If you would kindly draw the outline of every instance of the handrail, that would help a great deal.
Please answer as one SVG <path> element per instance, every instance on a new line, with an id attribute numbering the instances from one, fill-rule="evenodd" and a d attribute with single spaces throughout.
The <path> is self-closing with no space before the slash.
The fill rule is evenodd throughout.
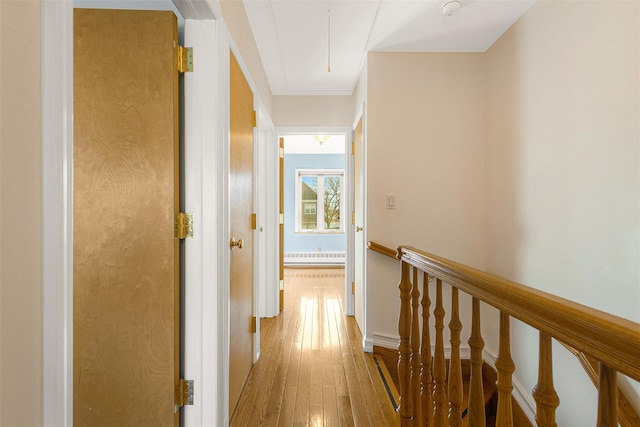
<path id="1" fill-rule="evenodd" d="M 586 306 L 470 267 L 408 246 L 402 246 L 397 249 L 400 260 L 448 283 L 509 315 L 526 323 L 544 333 L 581 351 L 590 354 L 608 367 L 640 382 L 640 324 Z"/>
<path id="2" fill-rule="evenodd" d="M 619 425 L 622 427 L 632 427 L 640 425 L 640 417 L 635 411 L 629 402 L 624 392 L 618 386 L 618 407 Z M 598 388 L 599 384 L 598 361 L 584 352 L 579 351 L 564 343 L 561 343 L 566 349 L 576 357 L 595 387 Z"/>
<path id="3" fill-rule="evenodd" d="M 371 241 L 367 242 L 367 246 L 369 249 L 386 256 L 396 259 L 398 259 L 397 256 L 398 252 L 395 250 L 375 242 Z"/>
<path id="4" fill-rule="evenodd" d="M 593 357 L 599 362 L 598 387 L 598 427 L 617 426 L 620 412 L 617 372 L 640 382 L 640 324 L 586 306 L 408 246 L 400 246 L 396 256 L 401 262 L 400 297 L 398 361 L 399 391 L 399 413 L 402 426 L 425 425 L 460 427 L 462 423 L 461 405 L 462 377 L 460 358 L 461 330 L 458 295 L 460 290 L 472 297 L 471 334 L 468 340 L 471 364 L 468 411 L 471 425 L 484 425 L 482 374 L 482 354 L 484 343 L 481 334 L 480 302 L 484 302 L 500 311 L 499 352 L 496 361 L 498 396 L 496 414 L 496 425 L 512 427 L 514 419 L 511 405 L 513 385 L 512 378 L 515 368 L 510 352 L 510 317 L 514 317 L 538 330 L 539 334 L 538 381 L 532 392 L 536 405 L 536 422 L 539 427 L 556 427 L 555 414 L 560 401 L 553 385 L 552 339 Z M 445 369 L 443 335 L 445 311 L 442 295 L 442 284 L 451 285 L 450 344 L 449 368 Z M 429 288 L 435 291 L 434 325 L 435 335 L 435 348 L 432 357 L 430 350 L 432 343 L 428 321 L 431 303 Z M 422 328 L 420 324 L 420 304 L 422 308 Z"/>
<path id="5" fill-rule="evenodd" d="M 598 369 L 598 361 L 593 357 L 582 351 L 577 350 L 565 342 L 560 339 L 560 343 L 569 351 L 577 357 L 580 363 L 591 380 L 597 388 L 600 380 Z M 640 425 L 640 417 L 632 407 L 622 390 L 618 387 L 618 410 L 619 422 L 621 427 Z M 531 301 L 536 301 L 536 298 L 553 296 L 553 305 L 558 304 L 565 304 L 568 302 L 562 299 L 504 279 L 474 269 L 470 267 L 464 266 L 470 275 L 474 275 L 480 272 L 478 279 L 486 281 L 498 281 L 508 286 L 519 285 L 522 291 L 530 290 L 535 291 L 536 297 Z M 448 270 L 459 269 L 460 264 L 417 250 L 407 246 L 405 253 L 412 251 L 418 255 L 427 258 L 431 258 L 431 262 L 434 267 L 437 266 L 441 270 Z M 368 248 L 383 255 L 396 259 L 402 256 L 402 247 L 397 250 L 395 250 L 373 241 L 368 241 L 367 246 Z M 597 315 L 605 314 L 606 321 L 613 321 L 622 320 L 623 326 L 629 326 L 625 319 L 615 319 L 610 315 L 596 311 Z M 584 314 L 587 316 L 593 314 L 593 309 L 583 306 L 587 310 Z M 616 337 L 615 341 L 616 349 L 618 342 L 617 335 L 612 335 Z M 503 312 L 513 313 L 504 307 Z M 635 327 L 640 328 L 640 325 L 632 324 L 632 329 Z M 471 294 L 481 299 L 480 294 Z M 522 310 L 519 308 L 513 308 L 513 310 Z M 637 362 L 632 366 L 638 366 Z M 431 274 L 435 275 L 433 269 Z M 510 288 L 509 293 L 514 289 Z M 606 324 L 602 327 L 606 329 Z M 612 336 L 610 333 L 606 336 Z M 592 349 L 590 353 L 594 353 Z M 618 356 L 616 352 L 616 360 Z"/>

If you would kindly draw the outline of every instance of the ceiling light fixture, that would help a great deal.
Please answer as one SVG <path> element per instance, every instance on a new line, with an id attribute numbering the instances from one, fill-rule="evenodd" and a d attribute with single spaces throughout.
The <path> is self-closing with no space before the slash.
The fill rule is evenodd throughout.
<path id="1" fill-rule="evenodd" d="M 331 73 L 331 11 L 332 10 L 328 9 L 328 66 L 327 71 Z"/>
<path id="2" fill-rule="evenodd" d="M 313 138 L 321 145 L 329 139 L 329 136 L 327 135 L 321 135 L 323 136 L 318 135 L 314 135 Z"/>
<path id="3" fill-rule="evenodd" d="M 441 4 L 441 13 L 446 16 L 451 16 L 457 14 L 462 6 L 462 1 L 460 0 L 444 0 Z"/>

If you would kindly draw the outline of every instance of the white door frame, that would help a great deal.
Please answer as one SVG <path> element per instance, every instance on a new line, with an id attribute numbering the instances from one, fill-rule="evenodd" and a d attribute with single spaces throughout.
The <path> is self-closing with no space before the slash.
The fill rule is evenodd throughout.
<path id="1" fill-rule="evenodd" d="M 249 76 L 223 20 L 219 4 L 214 0 L 172 0 L 185 19 L 185 41 L 196 48 L 196 72 L 185 76 L 185 156 L 185 200 L 187 212 L 194 213 L 195 237 L 184 244 L 188 255 L 185 265 L 186 283 L 185 376 L 195 381 L 195 405 L 185 408 L 185 425 L 228 425 L 228 350 L 229 346 L 228 297 L 229 276 L 228 147 L 228 74 L 229 48 L 234 51 L 245 74 Z M 73 0 L 41 0 L 42 96 L 43 252 L 43 396 L 44 425 L 72 426 L 73 422 L 73 257 Z M 248 77 L 257 111 L 261 103 L 254 85 Z"/>
<path id="2" fill-rule="evenodd" d="M 362 128 L 361 167 L 363 191 L 362 198 L 362 224 L 355 224 L 351 232 L 352 238 L 352 242 L 351 253 L 353 265 L 353 281 L 355 282 L 356 269 L 362 269 L 359 273 L 362 280 L 362 301 L 358 302 L 362 305 L 362 331 L 361 329 L 363 350 L 366 352 L 373 352 L 373 342 L 368 319 L 368 298 L 366 273 L 367 257 L 367 250 L 366 246 L 367 238 L 367 220 L 366 209 L 367 203 L 366 156 L 366 105 L 364 102 L 359 108 L 352 126 L 354 131 L 359 121 L 362 120 Z M 362 252 L 362 264 L 358 266 L 355 261 L 355 251 L 357 242 L 355 226 L 362 227 L 364 245 L 360 249 Z M 355 159 L 351 159 L 352 167 Z M 354 302 L 354 316 L 355 314 L 355 306 L 356 302 Z M 356 198 L 352 194 L 352 201 Z M 355 210 L 355 204 L 353 208 Z"/>
<path id="3" fill-rule="evenodd" d="M 255 243 L 255 252 L 258 256 L 254 277 L 256 277 L 258 292 L 257 304 L 259 317 L 273 317 L 279 315 L 279 260 L 278 256 L 279 240 L 279 202 L 278 169 L 279 149 L 278 140 L 275 136 L 275 127 L 262 105 L 257 112 L 257 121 L 258 127 L 254 152 L 255 173 L 254 178 L 255 197 L 254 204 L 257 215 L 257 229 Z"/>
<path id="4" fill-rule="evenodd" d="M 345 134 L 345 176 L 346 184 L 344 188 L 346 189 L 344 196 L 346 201 L 345 206 L 345 210 L 348 214 L 348 223 L 346 227 L 345 260 L 345 300 L 344 315 L 354 315 L 354 298 L 351 292 L 351 283 L 353 280 L 353 266 L 354 262 L 353 257 L 354 233 L 355 227 L 350 220 L 351 216 L 349 212 L 353 212 L 353 166 L 350 155 L 351 151 L 351 145 L 353 138 L 353 128 L 345 127 L 333 127 L 319 126 L 317 127 L 280 127 L 276 128 L 276 142 L 281 137 L 286 137 L 288 135 L 317 135 L 318 133 L 327 134 Z M 286 297 L 286 282 L 285 284 L 285 299 Z"/>

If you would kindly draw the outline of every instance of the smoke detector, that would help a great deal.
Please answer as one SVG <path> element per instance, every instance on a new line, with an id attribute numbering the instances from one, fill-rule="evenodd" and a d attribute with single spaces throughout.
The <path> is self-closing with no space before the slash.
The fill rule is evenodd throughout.
<path id="1" fill-rule="evenodd" d="M 441 7 L 441 13 L 446 16 L 451 16 L 457 14 L 462 6 L 462 1 L 460 0 L 446 0 L 442 2 Z"/>

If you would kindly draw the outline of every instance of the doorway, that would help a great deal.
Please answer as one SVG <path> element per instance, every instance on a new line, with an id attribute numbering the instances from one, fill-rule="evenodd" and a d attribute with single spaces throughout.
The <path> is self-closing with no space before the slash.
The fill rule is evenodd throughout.
<path id="1" fill-rule="evenodd" d="M 308 267 L 319 268 L 334 267 L 345 268 L 344 288 L 346 305 L 345 312 L 349 314 L 352 299 L 348 265 L 348 249 L 352 226 L 351 215 L 350 164 L 347 160 L 350 144 L 351 135 L 349 131 L 342 131 L 317 129 L 303 132 L 280 132 L 283 142 L 281 174 L 282 217 L 284 225 L 280 246 L 282 254 L 281 267 L 285 268 Z M 286 300 L 286 280 L 283 286 Z"/>

